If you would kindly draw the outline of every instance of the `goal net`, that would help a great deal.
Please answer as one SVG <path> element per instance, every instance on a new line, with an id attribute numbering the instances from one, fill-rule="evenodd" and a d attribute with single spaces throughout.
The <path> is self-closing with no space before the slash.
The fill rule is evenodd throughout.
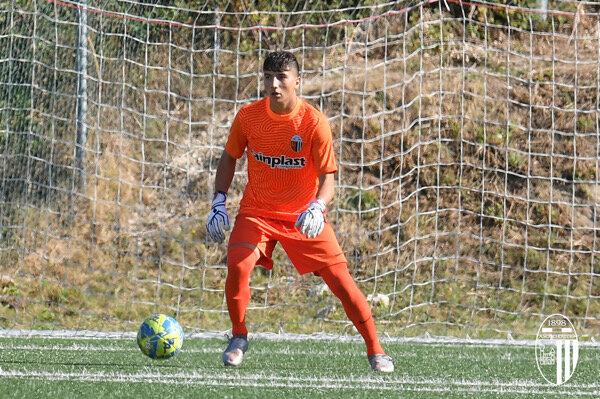
<path id="1" fill-rule="evenodd" d="M 237 109 L 261 98 L 261 64 L 269 50 L 284 49 L 296 53 L 302 68 L 300 96 L 324 111 L 331 123 L 337 160 L 336 195 L 327 213 L 349 261 L 349 268 L 371 304 L 380 333 L 391 336 L 534 337 L 544 317 L 558 312 L 570 318 L 581 336 L 595 338 L 600 324 L 599 202 L 600 8 L 594 1 L 331 1 L 197 1 L 179 2 L 120 0 L 1 0 L 0 5 L 0 329 L 132 331 L 151 313 L 166 313 L 177 318 L 188 331 L 224 331 L 230 327 L 224 295 L 226 244 L 209 243 L 205 231 L 216 167 Z M 251 276 L 252 295 L 246 319 L 252 332 L 355 334 L 340 304 L 318 277 L 298 274 L 280 247 L 276 247 L 273 271 L 257 268 Z M 229 211 L 233 220 L 246 181 L 244 156 L 230 191 Z"/>

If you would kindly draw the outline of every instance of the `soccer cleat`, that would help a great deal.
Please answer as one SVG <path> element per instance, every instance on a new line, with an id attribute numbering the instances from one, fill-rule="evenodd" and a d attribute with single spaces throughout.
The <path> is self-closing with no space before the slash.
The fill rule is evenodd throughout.
<path id="1" fill-rule="evenodd" d="M 373 372 L 381 372 L 390 373 L 394 371 L 394 365 L 393 360 L 390 356 L 381 354 L 373 354 L 368 358 Z"/>
<path id="2" fill-rule="evenodd" d="M 228 347 L 223 354 L 223 361 L 226 366 L 239 366 L 242 362 L 244 354 L 248 348 L 249 344 L 246 335 L 237 335 L 232 337 L 229 341 Z"/>

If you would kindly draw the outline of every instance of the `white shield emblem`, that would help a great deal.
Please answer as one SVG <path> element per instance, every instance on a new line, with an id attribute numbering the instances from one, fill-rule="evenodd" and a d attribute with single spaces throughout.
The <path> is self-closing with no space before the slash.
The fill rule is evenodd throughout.
<path id="1" fill-rule="evenodd" d="M 579 348 L 577 335 L 573 325 L 568 318 L 560 314 L 554 314 L 547 317 L 539 328 L 536 340 L 536 359 L 539 371 L 547 382 L 556 385 L 560 385 L 568 381 L 574 373 L 578 360 Z"/>

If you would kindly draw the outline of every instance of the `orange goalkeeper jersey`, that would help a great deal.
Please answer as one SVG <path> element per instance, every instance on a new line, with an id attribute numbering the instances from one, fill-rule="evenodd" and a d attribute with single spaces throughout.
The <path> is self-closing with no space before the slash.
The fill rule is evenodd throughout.
<path id="1" fill-rule="evenodd" d="M 279 115 L 270 110 L 270 101 L 268 97 L 241 108 L 233 122 L 225 149 L 229 155 L 237 159 L 247 150 L 248 164 L 248 182 L 240 206 L 240 213 L 282 220 L 294 221 L 316 195 L 319 183 L 318 177 L 323 174 L 336 172 L 337 168 L 333 148 L 332 135 L 328 120 L 319 110 L 299 98 L 295 107 L 289 114 Z"/>

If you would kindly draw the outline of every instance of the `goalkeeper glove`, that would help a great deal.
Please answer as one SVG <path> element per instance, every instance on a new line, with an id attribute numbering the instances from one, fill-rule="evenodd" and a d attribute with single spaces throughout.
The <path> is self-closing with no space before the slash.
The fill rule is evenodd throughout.
<path id="1" fill-rule="evenodd" d="M 227 195 L 223 192 L 219 191 L 214 194 L 211 210 L 206 227 L 207 233 L 213 241 L 220 243 L 225 239 L 223 228 L 226 230 L 230 230 L 229 220 L 226 207 L 226 203 Z"/>
<path id="2" fill-rule="evenodd" d="M 306 235 L 307 238 L 313 238 L 319 235 L 323 230 L 325 223 L 325 218 L 324 213 L 326 209 L 326 205 L 324 201 L 320 199 L 311 201 L 307 209 L 300 214 L 295 224 L 296 227 L 300 227 L 300 232 Z"/>

